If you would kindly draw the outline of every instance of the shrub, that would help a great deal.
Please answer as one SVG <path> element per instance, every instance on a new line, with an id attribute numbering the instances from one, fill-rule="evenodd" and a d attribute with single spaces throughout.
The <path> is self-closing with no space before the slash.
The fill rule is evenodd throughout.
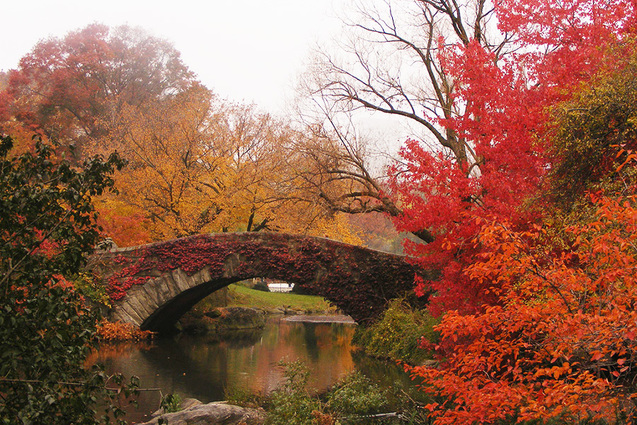
<path id="1" fill-rule="evenodd" d="M 303 363 L 298 361 L 289 363 L 283 362 L 279 364 L 285 368 L 284 374 L 285 380 L 281 387 L 273 391 L 266 406 L 268 413 L 266 421 L 266 425 L 312 425 L 312 412 L 319 410 L 320 404 L 317 398 L 313 398 L 308 392 L 306 388 L 309 376 L 309 372 L 307 368 Z"/>
<path id="2" fill-rule="evenodd" d="M 227 400 L 233 404 L 249 407 L 263 406 L 267 412 L 266 425 L 335 425 L 358 424 L 386 424 L 427 425 L 431 423 L 424 406 L 432 400 L 414 387 L 415 397 L 409 390 L 405 391 L 399 383 L 394 387 L 383 389 L 371 379 L 358 371 L 347 376 L 325 395 L 310 395 L 306 389 L 309 373 L 307 367 L 299 361 L 291 363 L 280 363 L 285 369 L 285 382 L 269 396 L 265 396 L 234 388 L 227 393 Z"/>
<path id="3" fill-rule="evenodd" d="M 258 281 L 252 288 L 252 289 L 265 292 L 270 292 L 270 290 L 267 283 L 264 281 Z"/>
<path id="4" fill-rule="evenodd" d="M 327 408 L 336 415 L 364 415 L 382 412 L 388 403 L 387 394 L 382 390 L 368 378 L 359 372 L 354 372 L 341 381 L 333 391 L 328 394 L 327 399 Z"/>
<path id="5" fill-rule="evenodd" d="M 263 406 L 266 402 L 267 398 L 264 394 L 257 392 L 238 386 L 233 386 L 224 390 L 225 395 L 225 399 L 229 404 L 251 408 L 257 408 Z"/>
<path id="6" fill-rule="evenodd" d="M 97 330 L 97 335 L 100 340 L 107 341 L 139 341 L 151 338 L 153 334 L 151 331 L 143 331 L 131 324 L 119 322 L 110 322 L 106 320 L 102 320 L 98 325 Z"/>
<path id="7" fill-rule="evenodd" d="M 435 342 L 438 337 L 433 327 L 439 322 L 424 310 L 412 308 L 403 298 L 392 301 L 380 320 L 368 327 L 359 327 L 354 338 L 354 342 L 365 350 L 367 354 L 378 357 L 401 361 L 412 364 L 418 364 L 431 357 L 431 352 L 422 348 L 423 342 L 428 343 Z"/>
<path id="8" fill-rule="evenodd" d="M 93 274 L 82 271 L 73 276 L 71 280 L 76 289 L 84 296 L 97 306 L 111 307 L 110 298 L 106 292 L 105 286 L 98 281 Z"/>
<path id="9" fill-rule="evenodd" d="M 91 198 L 113 187 L 112 173 L 124 164 L 115 154 L 107 160 L 95 156 L 81 164 L 72 164 L 64 159 L 58 146 L 49 145 L 36 138 L 34 149 L 19 156 L 12 154 L 13 141 L 10 137 L 0 135 L 0 377 L 0 424 L 40 424 L 63 425 L 72 423 L 85 425 L 119 421 L 123 413 L 116 403 L 119 397 L 135 390 L 136 381 L 120 388 L 120 393 L 110 391 L 105 384 L 123 384 L 121 377 L 109 377 L 97 367 L 86 369 L 86 360 L 95 343 L 97 312 L 87 308 L 85 299 L 68 281 L 79 274 L 100 238 Z M 105 413 L 105 417 L 98 417 L 98 409 Z"/>
<path id="10" fill-rule="evenodd" d="M 164 413 L 172 413 L 177 412 L 181 410 L 182 400 L 179 394 L 168 394 L 162 397 L 160 404 L 160 408 L 162 409 Z"/>

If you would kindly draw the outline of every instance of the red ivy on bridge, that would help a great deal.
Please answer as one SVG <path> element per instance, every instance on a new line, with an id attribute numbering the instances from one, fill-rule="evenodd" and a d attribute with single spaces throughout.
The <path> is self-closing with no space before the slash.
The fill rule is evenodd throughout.
<path id="1" fill-rule="evenodd" d="M 373 318 L 383 309 L 389 299 L 401 295 L 412 288 L 414 268 L 399 257 L 330 241 L 277 234 L 218 234 L 214 235 L 201 235 L 145 246 L 116 255 L 111 261 L 119 270 L 106 279 L 108 296 L 115 301 L 123 299 L 133 286 L 142 285 L 164 273 L 179 269 L 191 276 L 205 268 L 209 271 L 212 280 L 225 279 L 241 280 L 259 276 L 280 279 L 298 284 L 308 292 L 323 296 L 332 301 L 339 307 L 362 320 Z"/>

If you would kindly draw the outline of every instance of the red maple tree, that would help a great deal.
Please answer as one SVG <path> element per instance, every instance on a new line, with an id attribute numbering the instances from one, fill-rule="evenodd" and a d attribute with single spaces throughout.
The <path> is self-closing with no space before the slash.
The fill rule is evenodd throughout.
<path id="1" fill-rule="evenodd" d="M 615 1 L 613 7 L 590 0 L 574 0 L 556 3 L 547 1 L 499 1 L 495 6 L 499 27 L 518 47 L 518 51 L 503 56 L 497 49 L 478 42 L 446 44 L 443 37 L 439 42 L 439 54 L 447 75 L 453 76 L 455 103 L 463 105 L 462 113 L 437 121 L 464 140 L 474 161 L 463 161 L 444 152 L 433 152 L 414 141 L 407 141 L 400 153 L 402 160 L 393 170 L 392 189 L 402 201 L 404 214 L 394 220 L 398 230 L 413 232 L 425 228 L 434 233 L 435 239 L 431 244 L 408 243 L 407 252 L 422 266 L 442 271 L 440 279 L 430 282 L 417 282 L 417 292 L 433 292 L 430 309 L 436 316 L 447 310 L 457 310 L 463 313 L 474 313 L 499 301 L 482 284 L 464 273 L 465 268 L 473 262 L 481 250 L 470 243 L 480 230 L 483 219 L 506 221 L 516 229 L 522 230 L 543 215 L 549 200 L 541 192 L 544 177 L 555 161 L 547 147 L 545 135 L 550 131 L 551 108 L 566 100 L 582 85 L 593 80 L 599 71 L 612 63 L 617 68 L 630 54 L 630 45 L 625 42 L 633 32 L 635 11 L 631 1 Z"/>

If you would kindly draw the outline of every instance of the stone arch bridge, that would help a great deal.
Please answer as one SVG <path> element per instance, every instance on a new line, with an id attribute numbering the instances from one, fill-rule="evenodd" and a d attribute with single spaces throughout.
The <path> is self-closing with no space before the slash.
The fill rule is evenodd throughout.
<path id="1" fill-rule="evenodd" d="M 323 238 L 272 233 L 227 233 L 200 235 L 136 247 L 115 249 L 94 254 L 88 266 L 100 274 L 112 301 L 112 307 L 109 313 L 110 319 L 135 324 L 141 328 L 161 332 L 170 330 L 181 316 L 207 295 L 232 283 L 255 277 L 263 277 L 295 283 L 308 293 L 323 296 L 360 323 L 374 320 L 385 308 L 389 300 L 400 296 L 412 288 L 416 270 L 404 257 L 350 245 Z"/>

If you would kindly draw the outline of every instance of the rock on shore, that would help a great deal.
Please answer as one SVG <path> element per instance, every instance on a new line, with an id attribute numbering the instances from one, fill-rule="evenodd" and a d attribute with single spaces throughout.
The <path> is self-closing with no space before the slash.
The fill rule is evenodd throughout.
<path id="1" fill-rule="evenodd" d="M 155 425 L 159 424 L 159 420 L 163 418 L 163 423 L 170 425 L 258 425 L 264 424 L 265 416 L 264 411 L 255 409 L 241 407 L 228 404 L 224 402 L 215 402 L 206 404 L 199 404 L 193 403 L 194 405 L 178 412 L 159 414 L 149 421 L 139 425 Z"/>

